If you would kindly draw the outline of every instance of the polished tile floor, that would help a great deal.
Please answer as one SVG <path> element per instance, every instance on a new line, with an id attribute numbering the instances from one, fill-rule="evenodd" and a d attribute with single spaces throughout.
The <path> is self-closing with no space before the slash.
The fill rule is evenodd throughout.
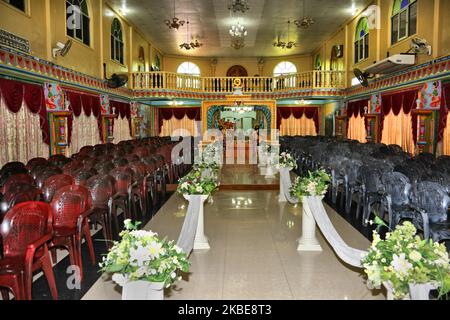
<path id="1" fill-rule="evenodd" d="M 205 206 L 205 232 L 209 239 L 211 247 L 210 251 L 194 251 L 190 258 L 192 263 L 190 274 L 184 275 L 183 280 L 177 283 L 175 287 L 165 292 L 165 299 L 191 299 L 200 300 L 217 299 L 234 300 L 257 299 L 266 300 L 289 299 L 386 299 L 382 291 L 372 291 L 367 288 L 361 270 L 354 269 L 346 265 L 337 257 L 318 231 L 318 237 L 323 249 L 322 253 L 300 253 L 296 251 L 297 245 L 296 241 L 301 234 L 301 207 L 278 202 L 278 191 L 257 191 L 221 191 L 212 196 L 212 201 Z M 171 239 L 177 240 L 183 221 L 188 203 L 180 196 L 175 193 L 145 227 Z M 326 205 L 330 218 L 347 244 L 363 250 L 369 246 L 369 241 L 333 210 Z M 84 296 L 84 300 L 112 300 L 121 298 L 121 288 L 114 284 L 107 275 L 103 275 Z M 256 168 L 242 169 L 242 172 L 236 172 L 237 168 L 224 168 L 222 183 L 236 183 L 230 175 L 239 175 L 238 183 L 274 183 L 257 176 Z"/>

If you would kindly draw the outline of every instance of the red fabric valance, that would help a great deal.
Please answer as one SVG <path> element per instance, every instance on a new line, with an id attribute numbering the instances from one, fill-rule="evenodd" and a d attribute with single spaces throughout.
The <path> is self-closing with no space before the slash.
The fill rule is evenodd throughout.
<path id="1" fill-rule="evenodd" d="M 287 119 L 293 116 L 297 119 L 299 119 L 305 116 L 309 119 L 313 120 L 315 124 L 317 134 L 319 134 L 319 107 L 278 107 L 277 110 L 277 128 L 280 129 L 282 119 Z"/>
<path id="2" fill-rule="evenodd" d="M 14 80 L 0 79 L 0 89 L 2 93 L 2 96 L 5 102 L 7 107 L 11 112 L 16 113 L 19 111 L 22 105 L 24 96 L 24 87 L 22 82 L 16 81 Z"/>
<path id="3" fill-rule="evenodd" d="M 190 120 L 194 120 L 199 121 L 201 120 L 201 115 L 200 108 L 196 107 L 180 107 L 176 108 L 159 108 L 158 110 L 159 126 L 159 132 L 161 132 L 161 130 L 164 120 L 168 121 L 174 117 L 179 120 L 180 120 L 187 116 Z"/>
<path id="4" fill-rule="evenodd" d="M 353 101 L 348 102 L 347 107 L 347 117 L 349 118 L 353 117 L 364 116 L 365 108 L 368 107 L 369 101 L 369 99 L 365 99 L 361 100 Z"/>
<path id="5" fill-rule="evenodd" d="M 417 108 L 418 87 L 411 90 L 382 95 L 382 112 L 380 118 L 380 128 L 379 132 L 380 136 L 379 139 L 381 140 L 383 130 L 384 126 L 384 118 L 392 111 L 395 116 L 399 115 L 399 114 L 402 109 L 405 114 L 409 114 L 412 110 Z M 415 144 L 417 141 L 417 115 L 412 113 L 412 119 L 413 137 Z"/>
<path id="6" fill-rule="evenodd" d="M 6 106 L 12 113 L 17 113 L 20 109 L 24 101 L 29 110 L 34 114 L 39 114 L 40 120 L 40 129 L 41 127 L 43 141 L 48 145 L 50 144 L 49 129 L 43 86 L 35 84 L 24 83 L 19 81 L 0 78 L 0 98 L 3 97 Z"/>

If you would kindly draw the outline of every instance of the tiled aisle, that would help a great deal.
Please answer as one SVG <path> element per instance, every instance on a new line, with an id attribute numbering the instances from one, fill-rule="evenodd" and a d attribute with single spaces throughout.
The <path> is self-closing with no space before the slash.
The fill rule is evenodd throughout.
<path id="1" fill-rule="evenodd" d="M 319 232 L 318 237 L 324 251 L 320 253 L 300 253 L 296 251 L 301 225 L 301 208 L 277 202 L 277 191 L 221 191 L 213 196 L 213 203 L 205 205 L 205 232 L 209 238 L 211 247 L 209 251 L 194 251 L 190 259 L 192 263 L 191 272 L 171 290 L 166 291 L 166 299 L 237 299 L 260 299 L 264 300 L 279 299 L 385 299 L 383 293 L 369 291 L 366 286 L 360 270 L 356 270 L 344 265 L 336 256 Z M 174 195 L 145 228 L 158 232 L 161 236 L 176 240 L 180 231 L 187 204 L 179 195 Z M 357 248 L 364 249 L 369 246 L 369 242 L 331 208 L 327 207 L 331 219 L 339 232 L 347 243 Z M 82 299 L 121 299 L 121 289 L 103 275 Z"/>

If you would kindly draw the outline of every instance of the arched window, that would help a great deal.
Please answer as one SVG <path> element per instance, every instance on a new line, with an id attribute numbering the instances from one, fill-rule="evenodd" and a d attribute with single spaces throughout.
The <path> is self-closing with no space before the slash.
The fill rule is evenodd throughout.
<path id="1" fill-rule="evenodd" d="M 391 43 L 394 44 L 398 42 L 403 39 L 415 34 L 417 29 L 417 0 L 394 0 L 391 22 Z"/>
<path id="2" fill-rule="evenodd" d="M 120 22 L 117 18 L 114 18 L 111 29 L 111 59 L 118 62 L 122 64 L 124 63 L 124 47 L 122 29 Z"/>
<path id="3" fill-rule="evenodd" d="M 365 17 L 360 19 L 358 23 L 356 28 L 355 39 L 355 63 L 357 63 L 368 58 L 369 56 L 369 32 L 368 19 Z"/>
<path id="4" fill-rule="evenodd" d="M 185 74 L 194 75 L 200 76 L 200 71 L 199 67 L 195 64 L 191 62 L 184 62 L 178 67 L 177 72 L 177 73 L 181 74 Z"/>
<path id="5" fill-rule="evenodd" d="M 295 75 L 297 73 L 297 69 L 295 65 L 288 61 L 283 61 L 276 65 L 274 69 L 274 77 L 281 77 L 281 79 L 277 79 L 273 82 L 274 88 L 279 90 L 287 88 L 293 88 L 296 86 L 297 78 Z"/>
<path id="6" fill-rule="evenodd" d="M 278 76 L 289 74 L 297 73 L 297 69 L 295 65 L 292 63 L 288 61 L 286 61 L 278 63 L 274 69 L 274 75 L 275 77 Z"/>
<path id="7" fill-rule="evenodd" d="M 78 40 L 82 41 L 85 45 L 90 46 L 90 21 L 87 2 L 86 0 L 66 0 L 66 19 L 67 23 L 66 27 L 67 35 Z"/>
<path id="8" fill-rule="evenodd" d="M 201 84 L 200 80 L 192 77 L 200 77 L 200 71 L 199 67 L 195 64 L 191 62 L 184 62 L 178 66 L 177 73 L 182 76 L 177 77 L 177 88 L 196 89 L 200 89 L 200 84 Z"/>

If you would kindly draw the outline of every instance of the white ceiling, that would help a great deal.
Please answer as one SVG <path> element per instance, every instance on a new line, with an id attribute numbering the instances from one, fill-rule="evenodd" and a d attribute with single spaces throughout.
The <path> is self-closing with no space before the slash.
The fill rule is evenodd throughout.
<path id="1" fill-rule="evenodd" d="M 368 0 L 305 0 L 306 10 L 307 15 L 313 17 L 316 22 L 313 26 L 305 30 L 299 29 L 291 22 L 289 39 L 297 41 L 298 47 L 289 50 L 272 47 L 273 42 L 280 36 L 282 41 L 287 41 L 288 20 L 295 20 L 303 17 L 303 0 L 247 0 L 250 8 L 245 14 L 232 17 L 228 8 L 229 0 L 176 0 L 176 16 L 182 20 L 189 20 L 189 33 L 203 43 L 203 48 L 188 51 L 180 49 L 179 45 L 187 40 L 186 24 L 178 30 L 168 28 L 163 21 L 173 18 L 173 0 L 109 0 L 115 10 L 119 10 L 125 4 L 128 10 L 126 17 L 133 24 L 152 42 L 166 54 L 178 55 L 182 54 L 203 57 L 228 57 L 245 56 L 257 57 L 278 56 L 309 53 L 317 48 L 322 42 L 326 40 L 348 19 L 352 16 L 350 8 L 354 1 L 358 10 L 363 9 Z M 233 23 L 237 23 L 238 18 L 248 31 L 245 48 L 238 50 L 231 48 L 228 31 Z"/>

